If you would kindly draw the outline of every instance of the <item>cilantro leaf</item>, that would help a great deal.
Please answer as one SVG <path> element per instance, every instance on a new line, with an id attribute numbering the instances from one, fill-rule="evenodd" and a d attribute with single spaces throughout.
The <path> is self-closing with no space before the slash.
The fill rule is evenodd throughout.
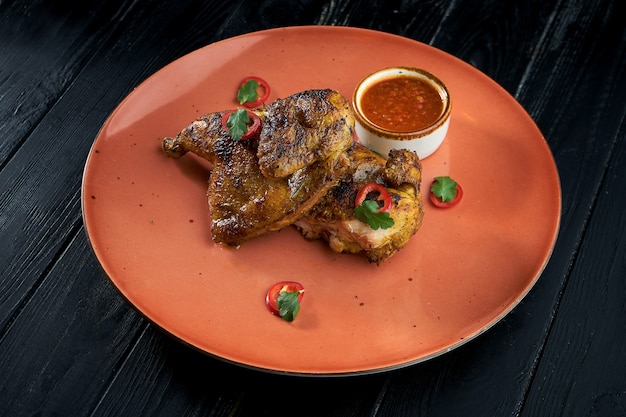
<path id="1" fill-rule="evenodd" d="M 296 317 L 300 309 L 300 305 L 299 298 L 300 292 L 294 292 L 282 291 L 277 299 L 277 305 L 279 312 L 280 317 L 289 322 L 293 321 Z"/>
<path id="2" fill-rule="evenodd" d="M 394 224 L 394 221 L 387 212 L 376 212 L 379 208 L 378 203 L 372 200 L 366 200 L 360 205 L 354 208 L 354 213 L 356 218 L 362 222 L 367 224 L 374 230 L 391 228 Z"/>
<path id="3" fill-rule="evenodd" d="M 238 109 L 230 114 L 227 121 L 227 125 L 229 133 L 235 141 L 239 141 L 248 129 L 248 125 L 250 122 L 250 117 L 245 109 Z"/>
<path id="4" fill-rule="evenodd" d="M 448 202 L 453 201 L 456 196 L 457 192 L 457 182 L 448 176 L 442 176 L 438 177 L 435 177 L 432 185 L 431 186 L 431 192 L 443 202 Z"/>
<path id="5" fill-rule="evenodd" d="M 259 84 L 256 80 L 252 79 L 245 82 L 239 89 L 237 94 L 237 98 L 240 104 L 247 102 L 254 102 L 258 97 L 257 89 L 259 88 Z"/>

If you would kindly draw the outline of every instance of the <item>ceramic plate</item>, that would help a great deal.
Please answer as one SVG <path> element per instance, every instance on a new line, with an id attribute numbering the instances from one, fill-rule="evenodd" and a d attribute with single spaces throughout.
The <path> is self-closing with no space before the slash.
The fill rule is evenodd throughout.
<path id="1" fill-rule="evenodd" d="M 341 27 L 294 27 L 257 32 L 211 44 L 168 65 L 141 84 L 112 113 L 93 144 L 85 169 L 82 193 L 83 215 L 89 240 L 104 271 L 127 300 L 153 322 L 182 341 L 219 358 L 256 369 L 305 375 L 341 375 L 377 372 L 409 365 L 440 355 L 476 337 L 506 315 L 527 293 L 543 271 L 556 239 L 561 211 L 560 183 L 551 153 L 540 131 L 519 104 L 497 84 L 471 66 L 435 48 L 405 38 L 374 31 Z M 307 242 L 291 227 L 247 242 L 238 249 L 225 248 L 211 242 L 205 190 L 210 165 L 190 154 L 178 160 L 168 159 L 160 150 L 161 138 L 174 135 L 201 114 L 233 108 L 239 80 L 251 74 L 265 78 L 272 86 L 271 100 L 311 88 L 333 88 L 350 98 L 358 81 L 371 72 L 387 66 L 416 66 L 434 73 L 448 85 L 454 103 L 449 133 L 440 150 L 423 161 L 424 191 L 435 176 L 450 175 L 464 186 L 463 202 L 451 209 L 438 209 L 427 202 L 423 226 L 404 249 L 379 267 L 359 256 L 333 253 L 324 242 Z M 297 280 L 307 287 L 300 315 L 290 324 L 268 313 L 263 298 L 268 287 L 280 280 Z"/>

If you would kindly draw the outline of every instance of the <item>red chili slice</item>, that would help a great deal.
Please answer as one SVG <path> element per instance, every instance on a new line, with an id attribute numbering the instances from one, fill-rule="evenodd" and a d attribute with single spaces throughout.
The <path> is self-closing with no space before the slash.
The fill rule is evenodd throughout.
<path id="1" fill-rule="evenodd" d="M 246 133 L 242 136 L 240 140 L 245 140 L 249 138 L 253 137 L 259 134 L 261 129 L 261 120 L 259 116 L 255 113 L 249 110 L 246 110 L 251 122 L 247 125 L 248 127 Z M 222 116 L 221 121 L 222 126 L 224 130 L 229 131 L 227 124 L 229 118 L 232 113 L 237 110 L 230 110 L 225 112 Z"/>
<path id="2" fill-rule="evenodd" d="M 440 208 L 447 208 L 451 207 L 455 205 L 462 199 L 463 195 L 463 189 L 458 182 L 456 185 L 456 195 L 453 200 L 448 202 L 444 202 L 431 191 L 429 192 L 430 201 L 436 206 Z"/>
<path id="3" fill-rule="evenodd" d="M 265 102 L 266 102 L 269 97 L 270 93 L 270 87 L 268 83 L 260 77 L 252 76 L 248 76 L 242 80 L 240 86 L 251 80 L 256 81 L 259 85 L 257 92 L 258 96 L 256 101 L 250 102 L 246 102 L 242 104 L 246 107 L 253 108 L 258 107 Z M 259 89 L 262 90 L 262 94 L 259 93 Z"/>
<path id="4" fill-rule="evenodd" d="M 358 207 L 366 200 L 372 200 L 378 202 L 379 208 L 375 213 L 388 212 L 392 209 L 393 202 L 390 195 L 387 190 L 383 185 L 373 182 L 364 185 L 357 194 L 355 202 L 355 206 Z"/>
<path id="5" fill-rule="evenodd" d="M 303 285 L 297 282 L 293 281 L 282 281 L 273 285 L 268 289 L 265 300 L 267 307 L 271 313 L 280 316 L 280 310 L 278 306 L 278 298 L 282 292 L 286 292 L 299 293 L 298 297 L 298 301 L 301 302 L 304 294 L 304 289 Z"/>

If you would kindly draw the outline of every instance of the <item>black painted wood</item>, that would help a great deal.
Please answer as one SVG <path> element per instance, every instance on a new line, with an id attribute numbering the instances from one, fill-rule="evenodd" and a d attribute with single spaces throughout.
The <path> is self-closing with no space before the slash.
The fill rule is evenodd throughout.
<path id="1" fill-rule="evenodd" d="M 0 90 L 2 94 L 2 105 L 0 113 L 0 167 L 4 166 L 10 156 L 14 154 L 25 139 L 73 81 L 91 55 L 96 53 L 101 43 L 114 33 L 119 24 L 119 18 L 130 6 L 130 2 L 119 0 L 108 2 L 92 7 L 77 5 L 72 2 L 35 0 L 35 1 L 0 2 L 0 58 L 3 70 L 0 76 Z"/>
<path id="2" fill-rule="evenodd" d="M 113 1 L 95 5 L 65 1 L 0 1 L 0 305 L 0 416 L 42 415 L 259 416 L 286 414 L 313 416 L 534 416 L 538 415 L 597 416 L 626 415 L 625 309 L 626 227 L 623 172 L 626 168 L 626 30 L 616 0 L 580 1 L 381 1 L 265 0 L 260 2 L 179 0 Z M 346 25 L 386 31 L 428 43 L 459 57 L 489 75 L 521 102 L 543 131 L 562 176 L 563 214 L 560 235 L 552 257 L 536 287 L 511 314 L 478 339 L 439 358 L 398 371 L 348 378 L 306 378 L 267 374 L 233 365 L 197 352 L 164 334 L 127 305 L 102 273 L 89 247 L 80 215 L 80 184 L 85 159 L 100 126 L 122 98 L 153 72 L 186 53 L 220 39 L 266 28 L 307 24 Z"/>

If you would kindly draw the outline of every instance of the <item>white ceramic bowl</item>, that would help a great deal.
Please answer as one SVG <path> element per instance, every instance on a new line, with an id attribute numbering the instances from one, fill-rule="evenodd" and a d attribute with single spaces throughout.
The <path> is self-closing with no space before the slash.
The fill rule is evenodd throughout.
<path id="1" fill-rule="evenodd" d="M 391 67 L 374 72 L 363 79 L 357 86 L 353 94 L 353 104 L 356 120 L 356 132 L 359 140 L 362 144 L 383 156 L 387 157 L 390 150 L 395 149 L 406 149 L 416 152 L 420 159 L 424 159 L 436 151 L 443 141 L 447 133 L 450 120 L 451 108 L 451 98 L 448 90 L 443 82 L 432 74 L 422 69 L 406 67 Z M 420 80 L 433 88 L 441 102 L 440 111 L 433 114 L 423 126 L 416 127 L 415 130 L 398 130 L 389 126 L 382 126 L 383 123 L 373 123 L 373 116 L 368 116 L 368 109 L 363 104 L 363 95 L 374 85 L 386 79 L 410 77 Z M 393 111 L 382 104 L 377 106 L 376 113 L 381 114 Z M 387 103 L 393 107 L 395 102 L 406 101 L 406 97 L 401 100 L 388 98 Z M 413 98 L 407 101 L 413 105 Z M 420 105 L 415 99 L 415 106 Z"/>

